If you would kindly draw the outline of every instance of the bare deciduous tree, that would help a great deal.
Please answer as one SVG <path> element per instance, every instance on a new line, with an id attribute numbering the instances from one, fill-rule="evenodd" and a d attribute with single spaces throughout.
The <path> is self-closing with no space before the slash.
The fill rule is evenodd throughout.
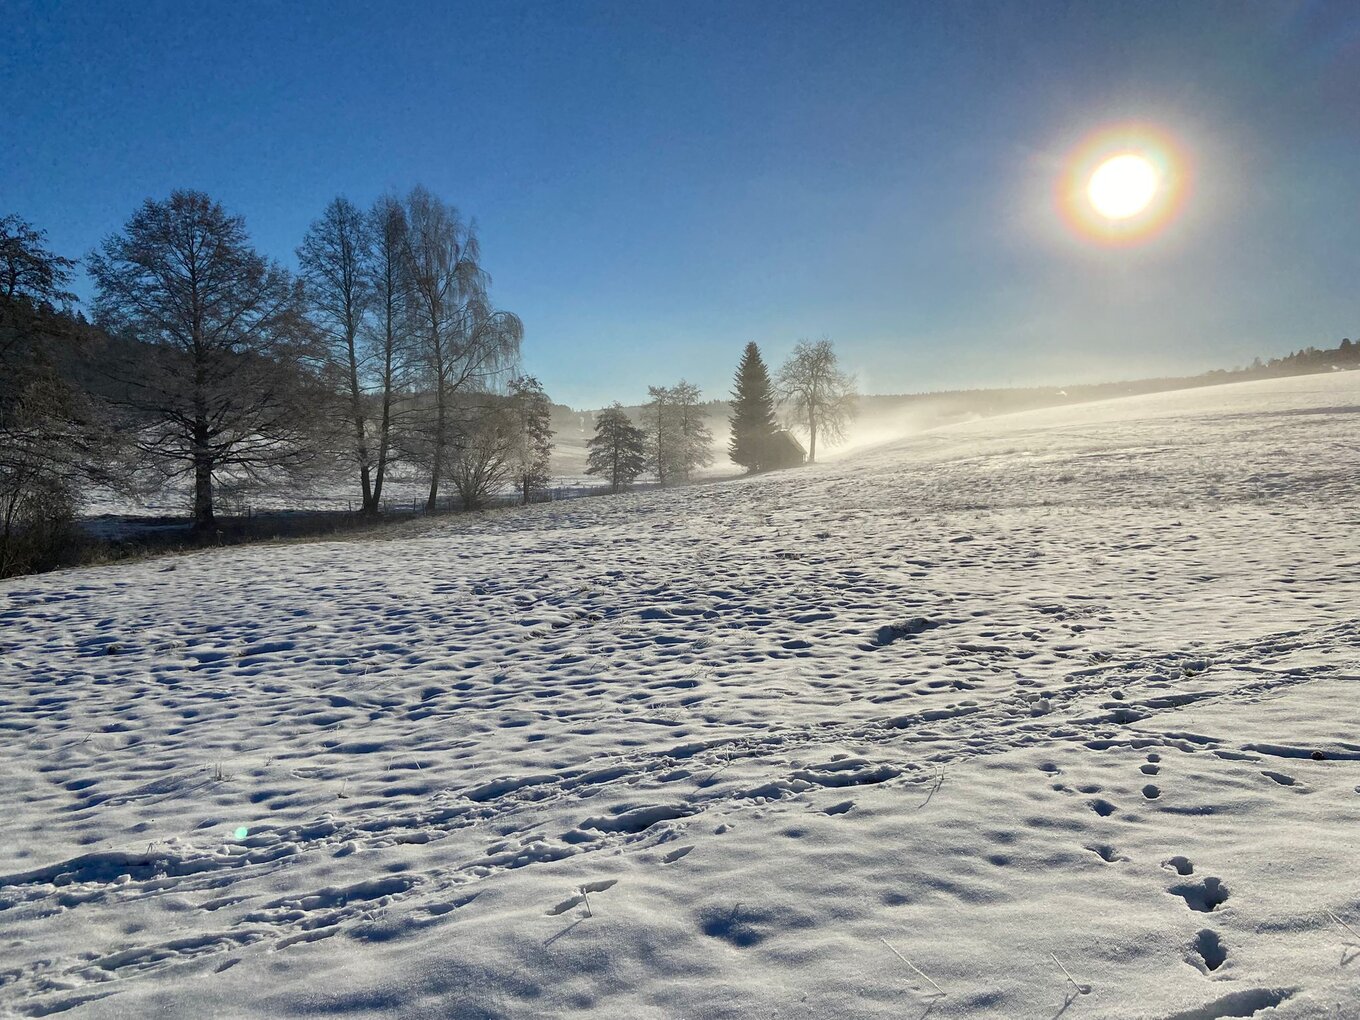
<path id="1" fill-rule="evenodd" d="M 300 289 L 285 271 L 253 250 L 242 217 L 228 215 L 220 204 L 198 191 L 176 191 L 165 201 L 149 200 L 89 258 L 89 270 L 97 286 L 96 317 L 106 328 L 140 343 L 145 353 L 121 372 L 125 404 L 140 414 L 137 447 L 169 477 L 192 475 L 195 528 L 208 529 L 215 521 L 214 482 L 227 471 L 254 479 L 299 465 L 309 457 L 306 389 L 300 367 L 304 353 Z"/>
<path id="2" fill-rule="evenodd" d="M 663 486 L 676 481 L 689 481 L 695 468 L 711 465 L 713 461 L 713 438 L 707 425 L 700 400 L 701 393 L 697 386 L 682 380 L 673 387 L 648 387 L 650 400 L 643 408 L 643 428 L 647 438 L 647 452 L 649 464 Z"/>
<path id="3" fill-rule="evenodd" d="M 427 438 L 431 477 L 427 508 L 434 511 L 450 438 L 451 418 L 455 395 L 465 390 L 490 390 L 518 358 L 522 329 L 519 319 L 510 313 L 493 311 L 487 296 L 488 277 L 479 263 L 479 249 L 474 228 L 464 225 L 454 209 L 420 186 L 411 191 L 406 201 L 408 268 L 415 316 L 419 326 L 422 360 L 434 407 Z"/>
<path id="4" fill-rule="evenodd" d="M 659 484 L 664 488 L 672 478 L 671 468 L 675 460 L 675 448 L 678 444 L 672 407 L 671 388 L 658 386 L 648 386 L 649 402 L 642 407 L 642 431 L 645 438 L 645 454 L 648 468 L 657 475 Z"/>
<path id="5" fill-rule="evenodd" d="M 781 398 L 789 407 L 792 422 L 806 430 L 809 436 L 808 463 L 814 463 L 819 436 L 829 442 L 844 440 L 846 427 L 855 414 L 857 397 L 854 377 L 840 370 L 835 352 L 829 339 L 824 338 L 816 342 L 800 341 L 780 371 L 777 386 Z"/>
<path id="6" fill-rule="evenodd" d="M 363 513 L 372 515 L 377 509 L 373 491 L 367 404 L 367 358 L 360 341 L 374 298 L 372 267 L 373 246 L 367 217 L 349 200 L 339 196 L 329 204 L 321 217 L 311 224 L 297 252 L 311 319 L 319 331 L 325 371 L 338 391 L 343 394 L 341 416 L 351 444 L 351 455 L 359 470 Z"/>
<path id="7" fill-rule="evenodd" d="M 408 226 L 404 207 L 396 198 L 385 197 L 378 200 L 368 215 L 371 244 L 370 274 L 373 314 L 368 323 L 366 339 L 379 396 L 376 430 L 376 461 L 373 475 L 372 502 L 375 509 L 381 505 L 382 492 L 393 446 L 393 435 L 398 417 L 397 395 L 409 371 L 412 352 L 412 294 L 408 258 Z"/>
<path id="8" fill-rule="evenodd" d="M 518 445 L 517 426 L 507 398 L 491 394 L 460 399 L 454 412 L 455 426 L 448 454 L 449 473 L 464 510 L 481 509 L 512 477 Z"/>

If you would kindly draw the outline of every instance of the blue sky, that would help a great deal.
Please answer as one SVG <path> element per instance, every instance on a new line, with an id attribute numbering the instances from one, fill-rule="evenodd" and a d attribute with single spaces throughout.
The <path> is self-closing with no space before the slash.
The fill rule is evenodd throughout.
<path id="1" fill-rule="evenodd" d="M 581 407 L 642 398 L 646 385 L 687 377 L 715 396 L 726 392 L 742 343 L 754 339 L 776 364 L 800 337 L 831 336 L 867 392 L 1083 381 L 1200 370 L 1360 334 L 1360 9 L 1353 3 L 788 3 L 306 4 L 35 3 L 6 0 L 7 43 L 0 50 L 0 212 L 15 211 L 46 230 L 55 249 L 79 257 L 122 224 L 140 201 L 183 186 L 205 190 L 244 217 L 259 247 L 289 266 L 306 225 L 336 193 L 360 202 L 422 182 L 478 221 L 495 301 L 526 321 L 525 363 L 556 399 Z M 1071 236 L 1055 215 L 1049 193 L 1071 147 L 1101 125 L 1132 118 L 1161 125 L 1193 156 L 1195 186 L 1182 214 L 1164 233 L 1137 248 L 1105 249 Z"/>

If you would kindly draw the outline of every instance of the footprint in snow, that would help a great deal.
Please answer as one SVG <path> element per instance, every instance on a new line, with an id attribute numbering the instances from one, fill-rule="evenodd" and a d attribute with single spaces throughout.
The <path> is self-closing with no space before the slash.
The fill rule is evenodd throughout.
<path id="1" fill-rule="evenodd" d="M 1227 949 L 1218 933 L 1210 929 L 1203 929 L 1198 933 L 1192 946 L 1192 952 L 1186 961 L 1206 973 L 1214 972 L 1225 963 L 1227 958 Z"/>
<path id="2" fill-rule="evenodd" d="M 1104 844 L 1087 845 L 1085 848 L 1094 853 L 1106 863 L 1113 863 L 1121 861 L 1128 861 L 1131 859 L 1125 855 L 1120 854 L 1113 846 Z"/>
<path id="3" fill-rule="evenodd" d="M 1261 774 L 1265 777 L 1280 785 L 1292 787 L 1296 785 L 1297 781 L 1295 778 L 1287 774 L 1268 770 L 1263 770 Z"/>
<path id="4" fill-rule="evenodd" d="M 1096 798 L 1088 802 L 1092 810 L 1102 817 L 1107 817 L 1115 812 L 1117 809 L 1115 805 L 1109 801 L 1102 798 Z"/>
<path id="5" fill-rule="evenodd" d="M 1192 863 L 1187 857 L 1178 855 L 1170 858 L 1162 863 L 1163 867 L 1173 870 L 1179 875 L 1184 876 L 1188 876 L 1194 873 L 1194 868 Z"/>
<path id="6" fill-rule="evenodd" d="M 1213 912 L 1229 898 L 1229 889 L 1217 877 L 1207 877 L 1197 883 L 1186 883 L 1171 887 L 1168 892 L 1183 898 L 1190 909 L 1199 912 Z"/>

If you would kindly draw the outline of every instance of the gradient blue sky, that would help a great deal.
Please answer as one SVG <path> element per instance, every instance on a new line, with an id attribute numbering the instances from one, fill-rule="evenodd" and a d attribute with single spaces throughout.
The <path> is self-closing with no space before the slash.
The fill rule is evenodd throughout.
<path id="1" fill-rule="evenodd" d="M 123 223 L 141 200 L 181 187 L 203 189 L 243 216 L 260 248 L 291 267 L 301 233 L 334 194 L 363 202 L 421 181 L 478 221 L 496 302 L 525 319 L 525 362 L 556 399 L 581 407 L 642 398 L 646 385 L 688 377 L 714 396 L 725 394 L 742 343 L 754 338 L 776 364 L 799 337 L 831 336 L 867 392 L 1081 381 L 1200 370 L 1360 334 L 1360 8 L 1354 3 L 857 3 L 131 4 L 3 0 L 6 41 L 0 49 L 0 212 L 15 211 L 46 230 L 55 249 L 78 257 Z M 1049 192 L 1070 147 L 1102 124 L 1130 118 L 1155 122 L 1176 135 L 1195 158 L 1195 193 L 1172 229 L 1137 249 L 1106 250 L 1072 238 L 1055 216 Z"/>

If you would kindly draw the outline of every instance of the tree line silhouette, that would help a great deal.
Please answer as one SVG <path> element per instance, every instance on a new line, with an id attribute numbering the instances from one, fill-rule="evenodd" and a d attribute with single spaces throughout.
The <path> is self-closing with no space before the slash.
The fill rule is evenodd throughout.
<path id="1" fill-rule="evenodd" d="M 361 517 L 379 514 L 394 463 L 425 475 L 425 509 L 435 510 L 448 487 L 461 507 L 474 510 L 508 489 L 528 503 L 549 485 L 553 447 L 552 404 L 536 378 L 520 372 L 523 326 L 517 316 L 494 305 L 475 227 L 451 205 L 419 185 L 403 196 L 383 196 L 366 209 L 338 196 L 307 229 L 296 251 L 299 270 L 293 274 L 255 249 L 243 220 L 201 191 L 177 190 L 164 200 L 148 199 L 84 260 L 94 291 L 92 322 L 79 309 L 71 285 L 78 262 L 49 250 L 44 233 L 13 214 L 0 219 L 0 576 L 56 565 L 76 538 L 74 519 L 92 489 L 138 497 L 184 487 L 193 528 L 201 535 L 218 534 L 221 501 L 243 492 L 300 493 L 308 488 L 354 486 Z M 750 343 L 737 374 L 730 452 L 750 472 L 801 462 L 801 449 L 774 421 L 776 400 L 809 435 L 811 460 L 819 437 L 835 440 L 853 409 L 853 381 L 838 370 L 830 342 L 802 343 L 774 381 Z M 651 388 L 636 424 L 617 404 L 599 415 L 586 467 L 617 492 L 648 472 L 663 486 L 687 483 L 716 459 L 699 387 L 683 381 Z"/>

